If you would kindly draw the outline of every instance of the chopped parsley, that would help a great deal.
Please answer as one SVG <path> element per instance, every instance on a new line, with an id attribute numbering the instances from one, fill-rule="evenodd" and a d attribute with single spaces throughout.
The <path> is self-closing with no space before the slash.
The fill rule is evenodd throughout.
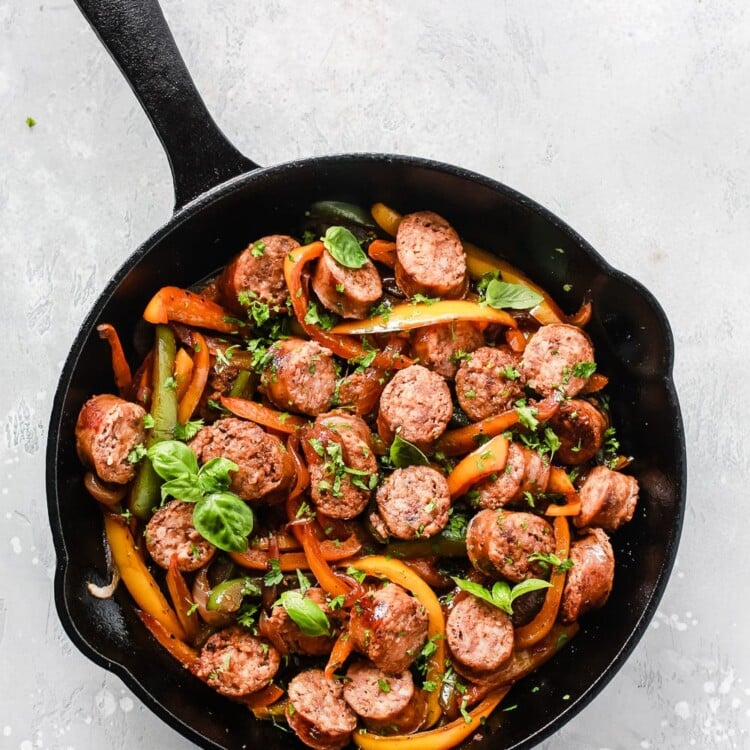
<path id="1" fill-rule="evenodd" d="M 278 558 L 269 558 L 269 571 L 264 575 L 263 580 L 264 585 L 269 586 L 279 585 L 283 580 L 283 573 L 280 567 L 280 563 Z"/>

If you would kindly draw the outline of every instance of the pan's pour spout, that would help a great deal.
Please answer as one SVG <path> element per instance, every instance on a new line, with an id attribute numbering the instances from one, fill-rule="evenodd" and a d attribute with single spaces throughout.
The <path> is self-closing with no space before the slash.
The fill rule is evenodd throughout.
<path id="1" fill-rule="evenodd" d="M 147 114 L 167 154 L 172 172 L 175 192 L 175 211 L 207 190 L 231 178 L 257 168 L 256 164 L 241 154 L 226 138 L 212 118 L 195 87 L 170 31 L 157 0 L 76 0 L 79 7 L 125 76 Z"/>

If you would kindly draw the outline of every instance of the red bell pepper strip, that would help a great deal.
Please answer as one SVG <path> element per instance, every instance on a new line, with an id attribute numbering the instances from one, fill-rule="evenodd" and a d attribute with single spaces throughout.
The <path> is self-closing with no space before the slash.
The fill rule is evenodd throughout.
<path id="1" fill-rule="evenodd" d="M 299 416 L 280 412 L 253 401 L 242 398 L 229 397 L 221 396 L 221 404 L 235 415 L 280 432 L 289 434 L 293 433 L 308 424 L 307 420 Z"/>
<path id="2" fill-rule="evenodd" d="M 132 384 L 132 375 L 130 367 L 125 356 L 121 342 L 115 329 L 112 325 L 104 323 L 97 326 L 97 331 L 101 339 L 106 340 L 110 346 L 112 367 L 116 386 L 121 397 L 128 392 Z"/>
<path id="3" fill-rule="evenodd" d="M 276 685 L 272 684 L 256 692 L 239 699 L 252 710 L 262 709 L 271 705 L 280 699 L 284 694 L 284 690 Z"/>
<path id="4" fill-rule="evenodd" d="M 141 620 L 159 644 L 186 668 L 192 671 L 192 669 L 197 659 L 197 652 L 163 625 L 161 621 L 148 612 L 137 609 L 136 612 Z"/>
<path id="5" fill-rule="evenodd" d="M 175 612 L 189 642 L 194 642 L 200 633 L 200 621 L 193 605 L 191 592 L 182 574 L 177 565 L 177 558 L 175 554 L 170 562 L 165 579 Z"/>
<path id="6" fill-rule="evenodd" d="M 451 497 L 455 499 L 466 493 L 472 485 L 491 474 L 501 472 L 505 469 L 508 457 L 509 443 L 505 437 L 498 435 L 488 442 L 476 449 L 459 462 L 447 478 L 447 482 Z"/>
<path id="7" fill-rule="evenodd" d="M 353 639 L 351 639 L 348 628 L 345 628 L 339 635 L 333 647 L 324 671 L 327 679 L 333 679 L 335 671 L 342 667 L 353 651 Z"/>
<path id="8" fill-rule="evenodd" d="M 235 319 L 230 312 L 218 304 L 201 295 L 176 287 L 167 286 L 160 289 L 152 298 L 144 310 L 143 317 L 147 322 L 156 324 L 160 323 L 165 324 L 173 321 L 224 333 L 235 333 L 241 330 L 246 325 Z"/>
<path id="9" fill-rule="evenodd" d="M 295 469 L 295 473 L 297 478 L 296 483 L 289 496 L 290 501 L 295 500 L 300 494 L 306 490 L 310 482 L 310 477 L 308 468 L 300 452 L 299 443 L 299 433 L 293 433 L 287 440 L 287 449 L 292 459 Z"/>

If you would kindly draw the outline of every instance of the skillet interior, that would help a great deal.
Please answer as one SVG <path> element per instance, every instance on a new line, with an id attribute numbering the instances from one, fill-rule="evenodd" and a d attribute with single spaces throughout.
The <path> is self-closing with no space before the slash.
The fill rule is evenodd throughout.
<path id="1" fill-rule="evenodd" d="M 505 703 L 519 707 L 511 712 L 496 712 L 483 731 L 484 740 L 470 747 L 529 748 L 578 712 L 611 678 L 644 631 L 658 603 L 674 559 L 684 510 L 685 478 L 684 440 L 678 403 L 671 380 L 672 341 L 668 323 L 654 298 L 634 280 L 610 268 L 579 235 L 532 201 L 491 180 L 445 165 L 402 157 L 357 155 L 307 160 L 253 172 L 212 191 L 177 214 L 169 224 L 137 250 L 116 275 L 87 318 L 64 367 L 51 418 L 47 462 L 48 504 L 58 558 L 55 592 L 58 610 L 67 633 L 87 656 L 120 675 L 136 694 L 169 724 L 203 747 L 237 749 L 261 743 L 268 749 L 289 747 L 293 739 L 269 724 L 255 722 L 246 708 L 234 705 L 186 674 L 151 638 L 137 618 L 127 592 L 121 586 L 114 600 L 99 601 L 86 594 L 85 581 L 103 579 L 105 567 L 100 513 L 82 488 L 82 470 L 74 449 L 74 423 L 80 407 L 91 394 L 114 390 L 106 348 L 93 329 L 102 320 L 115 324 L 132 359 L 140 346 L 135 334 L 144 304 L 162 284 L 188 286 L 217 268 L 259 235 L 295 230 L 306 207 L 316 199 L 340 199 L 367 205 L 379 199 L 404 212 L 428 208 L 444 215 L 465 238 L 510 260 L 546 288 L 569 312 L 577 308 L 587 289 L 594 295 L 594 315 L 587 329 L 594 341 L 599 369 L 610 377 L 613 417 L 624 451 L 638 457 L 632 468 L 641 485 L 641 501 L 634 521 L 613 537 L 617 565 L 614 591 L 605 609 L 584 619 L 582 633 L 553 662 L 515 687 Z M 563 293 L 562 284 L 572 284 L 572 291 Z"/>

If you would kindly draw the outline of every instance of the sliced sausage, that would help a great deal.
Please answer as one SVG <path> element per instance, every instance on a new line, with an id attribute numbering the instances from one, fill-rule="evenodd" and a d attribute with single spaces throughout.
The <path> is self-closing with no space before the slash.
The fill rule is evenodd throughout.
<path id="1" fill-rule="evenodd" d="M 581 513 L 574 517 L 574 524 L 580 528 L 589 526 L 600 527 L 611 532 L 632 519 L 637 504 L 639 489 L 638 482 L 634 477 L 611 470 L 603 466 L 597 466 L 587 476 L 579 492 L 581 503 Z"/>
<path id="2" fill-rule="evenodd" d="M 311 669 L 299 673 L 289 683 L 286 716 L 289 725 L 303 743 L 318 750 L 338 750 L 348 744 L 357 724 L 356 716 L 344 699 L 341 682 L 327 679 L 321 669 Z"/>
<path id="3" fill-rule="evenodd" d="M 550 421 L 549 425 L 557 436 L 561 444 L 555 455 L 557 460 L 567 465 L 577 465 L 585 463 L 594 457 L 600 449 L 603 443 L 605 431 L 608 425 L 608 421 L 605 415 L 589 402 L 581 399 L 572 399 L 561 404 L 558 411 Z"/>
<path id="4" fill-rule="evenodd" d="M 484 342 L 483 333 L 472 323 L 465 321 L 455 321 L 449 324 L 433 325 L 413 330 L 410 335 L 411 353 L 419 362 L 446 379 L 451 380 L 455 377 L 461 358 L 482 346 Z"/>
<path id="5" fill-rule="evenodd" d="M 246 696 L 264 688 L 271 682 L 279 668 L 280 657 L 275 648 L 240 626 L 232 626 L 212 635 L 206 642 L 201 651 L 194 669 L 195 674 L 222 695 L 234 698 Z"/>
<path id="6" fill-rule="evenodd" d="M 493 509 L 501 508 L 510 503 L 523 500 L 526 492 L 536 495 L 545 491 L 549 480 L 550 464 L 535 451 L 511 441 L 505 470 L 496 474 L 491 475 L 477 484 L 472 495 L 472 502 L 479 507 Z"/>
<path id="7" fill-rule="evenodd" d="M 178 500 L 173 500 L 156 511 L 147 524 L 145 534 L 146 547 L 154 562 L 164 569 L 168 569 L 172 558 L 176 555 L 178 569 L 184 572 L 196 570 L 211 560 L 217 548 L 201 536 L 194 526 L 192 519 L 194 504 Z"/>
<path id="8" fill-rule="evenodd" d="M 486 509 L 479 512 L 470 520 L 467 530 L 467 554 L 473 566 L 480 572 L 493 576 L 499 575 L 516 584 L 530 577 L 544 577 L 545 569 L 538 561 L 529 561 L 529 556 L 536 553 L 547 554 L 552 553 L 554 548 L 554 537 L 552 528 L 544 519 L 531 513 L 500 511 Z"/>
<path id="9" fill-rule="evenodd" d="M 576 374 L 576 366 L 594 362 L 594 352 L 592 344 L 587 334 L 577 327 L 569 324 L 553 324 L 540 327 L 529 340 L 523 353 L 521 361 L 521 369 L 528 385 L 537 392 L 545 396 L 559 389 L 565 396 L 572 397 L 579 393 L 589 380 Z"/>
<path id="10" fill-rule="evenodd" d="M 262 615 L 259 623 L 260 633 L 269 639 L 281 655 L 296 654 L 319 656 L 330 654 L 336 638 L 325 636 L 307 636 L 291 618 L 284 607 L 279 604 L 272 608 L 270 616 Z M 330 618 L 332 613 L 327 603 L 325 592 L 317 587 L 312 587 L 305 592 L 304 596 L 319 606 L 326 616 Z"/>
<path id="11" fill-rule="evenodd" d="M 79 413 L 75 429 L 76 447 L 80 460 L 95 471 L 102 481 L 125 485 L 135 477 L 136 465 L 128 461 L 128 454 L 145 439 L 145 429 L 143 419 L 147 412 L 139 405 L 109 394 L 101 394 L 93 397 L 86 402 Z"/>
<path id="12" fill-rule="evenodd" d="M 231 417 L 220 419 L 213 424 L 202 428 L 189 444 L 201 464 L 217 457 L 225 457 L 238 465 L 238 470 L 231 473 L 231 490 L 247 501 L 264 500 L 271 503 L 281 501 L 295 480 L 295 470 L 293 462 L 279 438 L 269 434 L 256 424 L 238 418 Z"/>
<path id="13" fill-rule="evenodd" d="M 399 286 L 409 298 L 418 293 L 428 296 L 452 299 L 464 297 L 468 286 L 468 280 L 465 253 L 457 233 L 444 218 L 430 211 L 423 211 L 404 216 L 397 231 L 396 247 L 395 279 Z"/>
<path id="14" fill-rule="evenodd" d="M 349 667 L 343 689 L 344 698 L 357 715 L 363 718 L 366 725 L 371 731 L 388 731 L 406 733 L 416 731 L 423 719 L 423 702 L 415 689 L 412 674 L 407 670 L 397 675 L 389 675 L 368 661 L 356 661 Z"/>
<path id="15" fill-rule="evenodd" d="M 572 543 L 569 556 L 574 565 L 568 571 L 560 608 L 560 617 L 563 622 L 572 622 L 590 610 L 602 607 L 606 602 L 612 589 L 614 580 L 614 554 L 607 534 L 600 528 L 589 529 L 587 536 Z"/>
<path id="16" fill-rule="evenodd" d="M 368 260 L 366 264 L 358 269 L 347 268 L 338 262 L 325 250 L 317 263 L 312 279 L 312 286 L 321 303 L 329 310 L 345 318 L 361 319 L 367 317 L 371 307 L 382 295 L 382 284 L 378 271 L 372 262 Z"/>
<path id="17" fill-rule="evenodd" d="M 511 408 L 516 400 L 523 397 L 522 379 L 517 358 L 509 348 L 504 347 L 482 347 L 473 352 L 469 358 L 461 363 L 456 374 L 456 393 L 460 406 L 471 420 L 478 421 L 493 416 Z"/>
<path id="18" fill-rule="evenodd" d="M 445 477 L 438 471 L 428 466 L 411 466 L 401 469 L 397 469 L 377 488 L 376 499 L 378 510 L 384 522 L 389 535 L 404 540 L 432 537 L 440 532 L 448 522 L 450 505 L 450 494 Z"/>
<path id="19" fill-rule="evenodd" d="M 374 368 L 367 368 L 363 370 L 357 370 L 338 381 L 334 397 L 334 403 L 338 406 L 351 408 L 354 414 L 361 416 L 366 416 L 373 412 L 377 405 L 386 383 L 386 378 L 383 372 Z"/>
<path id="20" fill-rule="evenodd" d="M 350 633 L 355 649 L 366 656 L 378 667 L 389 674 L 398 674 L 406 670 L 414 662 L 428 638 L 428 617 L 422 605 L 401 587 L 391 582 L 381 588 L 367 592 L 353 608 L 350 621 Z"/>
<path id="21" fill-rule="evenodd" d="M 334 412 L 317 418 L 310 437 L 302 443 L 310 474 L 310 494 L 315 505 L 323 513 L 333 518 L 344 519 L 354 518 L 363 511 L 370 499 L 378 468 L 376 459 L 370 442 L 371 434 L 365 422 L 357 416 L 338 412 Z"/>
<path id="22" fill-rule="evenodd" d="M 291 237 L 283 235 L 270 235 L 252 243 L 235 258 L 223 271 L 217 282 L 221 295 L 226 306 L 237 312 L 243 311 L 243 306 L 237 297 L 243 292 L 274 308 L 283 308 L 286 304 L 288 292 L 284 276 L 283 266 L 286 255 L 299 246 L 298 242 Z"/>
<path id="23" fill-rule="evenodd" d="M 336 374 L 332 355 L 329 350 L 312 341 L 292 338 L 275 342 L 272 346 L 273 359 L 261 375 L 261 385 L 268 399 L 282 411 L 292 411 L 314 416 L 326 411 L 331 407 L 336 383 Z"/>
<path id="24" fill-rule="evenodd" d="M 453 410 L 450 392 L 444 379 L 437 374 L 420 365 L 413 365 L 399 371 L 386 386 L 381 397 L 377 423 L 378 432 L 385 443 L 391 443 L 397 431 L 400 436 L 423 450 L 429 450 L 430 446 L 445 430 L 452 415 Z"/>
<path id="25" fill-rule="evenodd" d="M 457 672 L 468 679 L 479 682 L 504 665 L 512 655 L 514 640 L 513 625 L 509 616 L 498 608 L 471 595 L 467 595 L 456 603 L 451 610 L 446 623 L 446 640 Z"/>

